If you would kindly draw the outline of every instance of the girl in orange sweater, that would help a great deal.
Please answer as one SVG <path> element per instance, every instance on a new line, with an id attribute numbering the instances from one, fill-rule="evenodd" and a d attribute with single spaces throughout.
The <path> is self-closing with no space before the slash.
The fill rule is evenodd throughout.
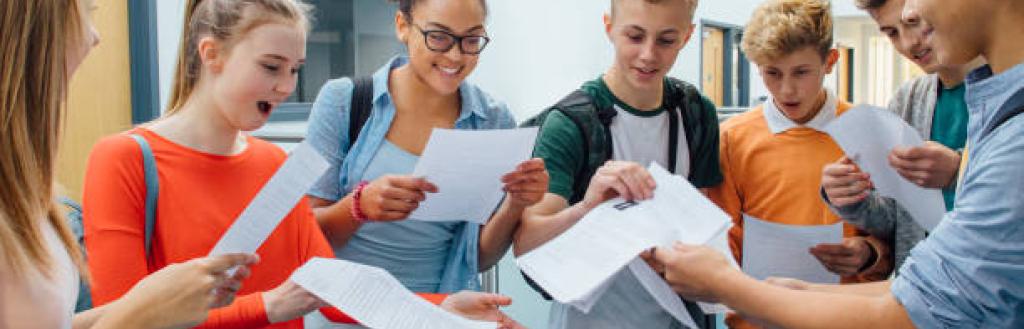
<path id="1" fill-rule="evenodd" d="M 168 264 L 206 255 L 287 157 L 280 148 L 242 133 L 261 127 L 275 108 L 295 90 L 298 70 L 304 62 L 308 6 L 297 0 L 189 0 L 179 65 L 169 107 L 162 118 L 128 132 L 103 139 L 93 149 L 88 166 L 84 190 L 85 228 L 90 270 L 94 273 L 93 299 L 98 306 L 123 295 L 136 281 Z M 302 315 L 327 305 L 289 280 L 289 275 L 311 257 L 334 257 L 305 199 L 289 213 L 256 252 L 262 257 L 233 304 L 212 312 L 203 326 L 221 328 L 302 328 Z M 145 187 L 140 148 L 128 134 L 139 135 L 148 142 L 156 161 L 160 183 L 151 252 L 147 258 L 144 242 Z M 446 305 L 464 306 L 460 310 L 478 310 L 468 315 L 495 320 L 503 317 L 495 306 L 510 303 L 507 299 L 492 294 L 454 294 Z"/>

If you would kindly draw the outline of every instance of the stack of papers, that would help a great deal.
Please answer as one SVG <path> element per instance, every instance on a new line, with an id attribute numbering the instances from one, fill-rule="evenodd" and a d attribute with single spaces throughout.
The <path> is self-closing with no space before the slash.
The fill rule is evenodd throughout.
<path id="1" fill-rule="evenodd" d="M 293 273 L 291 280 L 314 295 L 358 321 L 364 326 L 371 328 L 402 329 L 420 329 L 441 328 L 464 329 L 494 329 L 498 327 L 497 323 L 491 322 L 469 320 L 448 312 L 432 304 L 410 292 L 395 278 L 383 269 L 337 259 L 313 258 Z"/>
<path id="2" fill-rule="evenodd" d="M 692 326 L 692 322 L 678 298 L 664 281 L 636 256 L 654 246 L 670 246 L 676 241 L 692 244 L 706 244 L 725 233 L 731 221 L 720 209 L 681 177 L 673 175 L 658 165 L 652 164 L 649 170 L 657 185 L 653 199 L 637 202 L 613 199 L 593 209 L 572 227 L 554 239 L 517 259 L 520 268 L 559 302 L 575 306 L 585 313 L 606 288 L 611 277 L 628 265 L 631 271 L 667 311 L 685 324 Z M 732 258 L 726 243 L 719 251 Z"/>

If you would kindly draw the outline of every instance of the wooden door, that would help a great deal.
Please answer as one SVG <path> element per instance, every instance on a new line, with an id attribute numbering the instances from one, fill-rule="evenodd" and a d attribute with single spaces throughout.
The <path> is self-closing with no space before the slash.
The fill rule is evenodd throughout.
<path id="1" fill-rule="evenodd" d="M 724 99 L 724 33 L 721 29 L 710 27 L 704 27 L 702 46 L 702 90 L 707 97 L 717 106 L 722 106 Z"/>

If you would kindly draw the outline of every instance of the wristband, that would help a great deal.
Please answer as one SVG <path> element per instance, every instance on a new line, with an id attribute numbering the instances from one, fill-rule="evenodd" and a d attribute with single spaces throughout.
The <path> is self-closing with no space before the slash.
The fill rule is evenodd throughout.
<path id="1" fill-rule="evenodd" d="M 369 183 L 366 181 L 361 181 L 354 190 L 352 206 L 350 208 L 351 215 L 354 221 L 361 224 L 370 220 L 361 209 L 361 201 L 362 193 L 365 188 Z"/>

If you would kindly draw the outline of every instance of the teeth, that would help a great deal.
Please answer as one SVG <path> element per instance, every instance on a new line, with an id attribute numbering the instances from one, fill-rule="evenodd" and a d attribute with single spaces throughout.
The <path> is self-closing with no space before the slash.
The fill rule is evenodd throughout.
<path id="1" fill-rule="evenodd" d="M 449 68 L 439 67 L 440 70 L 444 73 L 453 75 L 458 73 L 459 72 L 459 68 Z"/>

